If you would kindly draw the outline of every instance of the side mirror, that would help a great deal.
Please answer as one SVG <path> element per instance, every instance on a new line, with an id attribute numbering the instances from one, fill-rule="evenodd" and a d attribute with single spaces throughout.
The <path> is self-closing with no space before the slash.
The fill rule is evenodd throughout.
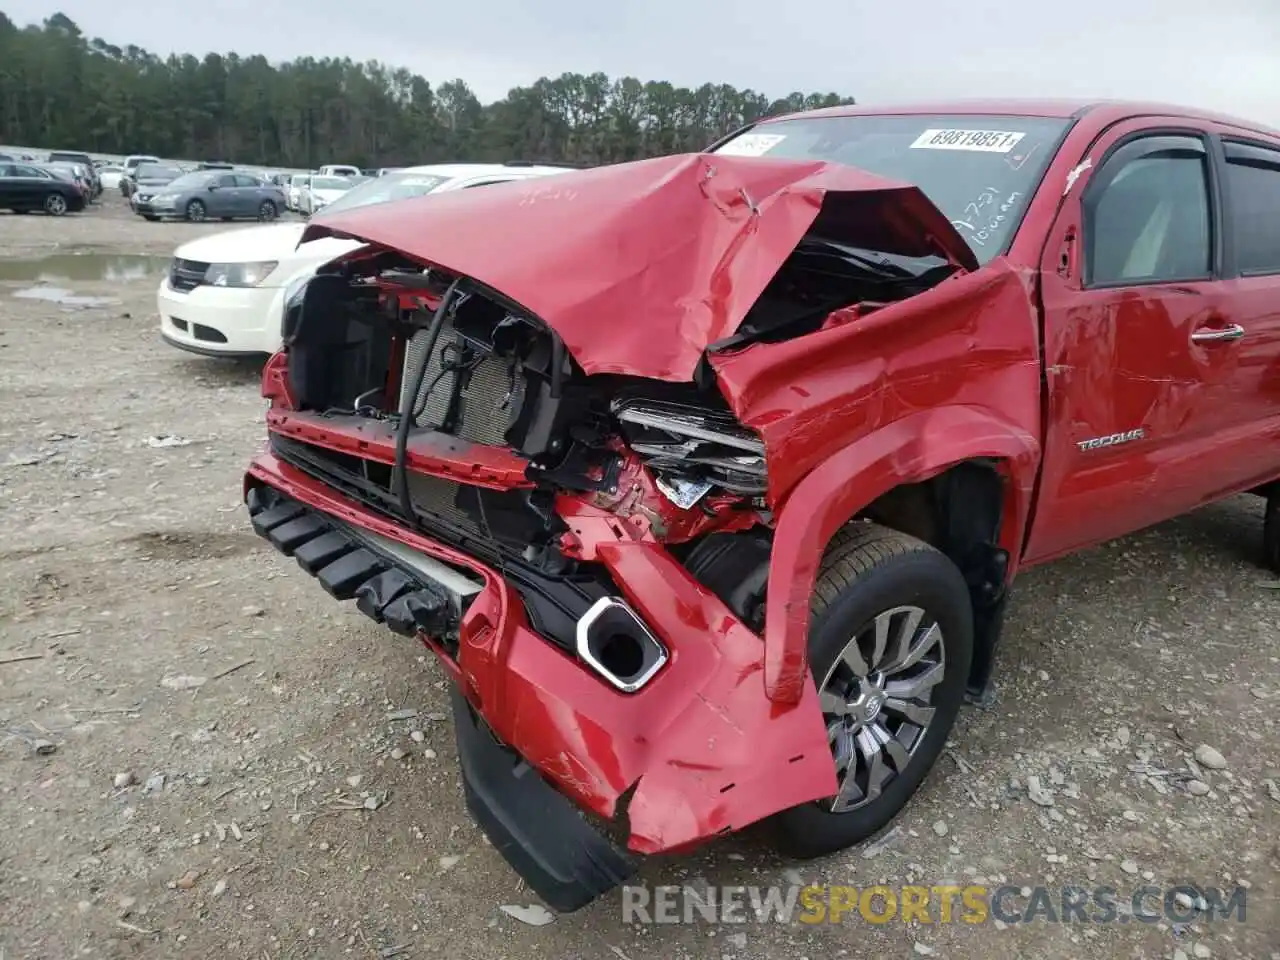
<path id="1" fill-rule="evenodd" d="M 218 184 L 209 184 L 207 188 L 208 192 L 215 192 L 218 188 Z"/>

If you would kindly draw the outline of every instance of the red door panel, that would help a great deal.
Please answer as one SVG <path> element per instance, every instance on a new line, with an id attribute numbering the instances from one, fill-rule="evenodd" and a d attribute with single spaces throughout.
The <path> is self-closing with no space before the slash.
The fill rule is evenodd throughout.
<path id="1" fill-rule="evenodd" d="M 1091 147 L 1086 170 L 1070 190 L 1051 233 L 1042 268 L 1046 379 L 1046 441 L 1035 517 L 1024 560 L 1032 563 L 1136 530 L 1193 507 L 1229 480 L 1233 467 L 1213 457 L 1217 436 L 1231 419 L 1213 403 L 1237 366 L 1238 341 L 1195 342 L 1195 332 L 1229 326 L 1233 321 L 1225 285 L 1214 278 L 1217 260 L 1211 226 L 1216 206 L 1209 149 L 1200 132 L 1187 129 L 1185 120 L 1146 119 L 1118 125 Z"/>

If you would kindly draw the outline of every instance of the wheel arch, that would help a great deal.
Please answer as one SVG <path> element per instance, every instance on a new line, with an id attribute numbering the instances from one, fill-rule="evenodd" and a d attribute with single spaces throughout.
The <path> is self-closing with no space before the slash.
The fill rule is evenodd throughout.
<path id="1" fill-rule="evenodd" d="M 770 564 L 764 636 L 766 692 L 774 702 L 796 703 L 808 681 L 807 643 L 812 591 L 827 547 L 840 528 L 862 516 L 931 542 L 958 563 L 976 599 L 997 606 L 1016 568 L 1040 454 L 1038 440 L 993 410 L 969 406 L 945 406 L 915 413 L 887 425 L 837 451 L 801 479 L 788 494 L 777 514 Z M 945 509 L 929 511 L 925 505 L 940 501 Z M 975 648 L 974 672 L 984 658 Z M 966 510 L 950 509 L 963 501 Z"/>

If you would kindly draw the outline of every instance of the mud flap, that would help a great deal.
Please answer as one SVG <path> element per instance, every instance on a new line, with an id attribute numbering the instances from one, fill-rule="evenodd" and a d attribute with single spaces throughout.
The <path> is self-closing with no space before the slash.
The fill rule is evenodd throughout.
<path id="1" fill-rule="evenodd" d="M 627 852 L 594 828 L 568 799 L 547 784 L 529 764 L 498 742 L 481 723 L 456 687 L 452 692 L 453 713 L 466 801 L 469 811 L 507 862 L 550 907 L 563 913 L 577 910 L 614 888 L 634 873 L 637 864 Z"/>

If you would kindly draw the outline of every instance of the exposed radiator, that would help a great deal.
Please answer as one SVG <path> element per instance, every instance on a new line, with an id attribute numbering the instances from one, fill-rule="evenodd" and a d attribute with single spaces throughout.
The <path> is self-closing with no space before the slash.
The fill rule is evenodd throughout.
<path id="1" fill-rule="evenodd" d="M 437 516 L 463 532 L 477 534 L 481 532 L 478 524 L 457 502 L 461 486 L 458 482 L 436 477 L 410 472 L 408 478 L 410 493 L 414 506 L 425 513 Z"/>
<path id="2" fill-rule="evenodd" d="M 419 368 L 425 361 L 427 368 L 415 406 L 417 423 L 423 426 L 438 427 L 444 424 L 458 377 L 464 379 L 460 396 L 460 413 L 453 433 L 460 438 L 487 445 L 501 445 L 520 408 L 525 382 L 523 375 L 513 375 L 510 364 L 506 359 L 463 346 L 466 342 L 459 337 L 447 319 L 442 326 L 431 357 L 424 357 L 428 331 L 421 330 L 411 338 L 406 348 L 400 400 L 402 405 L 416 380 Z M 440 375 L 441 367 L 447 359 L 451 367 L 461 363 L 466 369 L 450 369 Z"/>

